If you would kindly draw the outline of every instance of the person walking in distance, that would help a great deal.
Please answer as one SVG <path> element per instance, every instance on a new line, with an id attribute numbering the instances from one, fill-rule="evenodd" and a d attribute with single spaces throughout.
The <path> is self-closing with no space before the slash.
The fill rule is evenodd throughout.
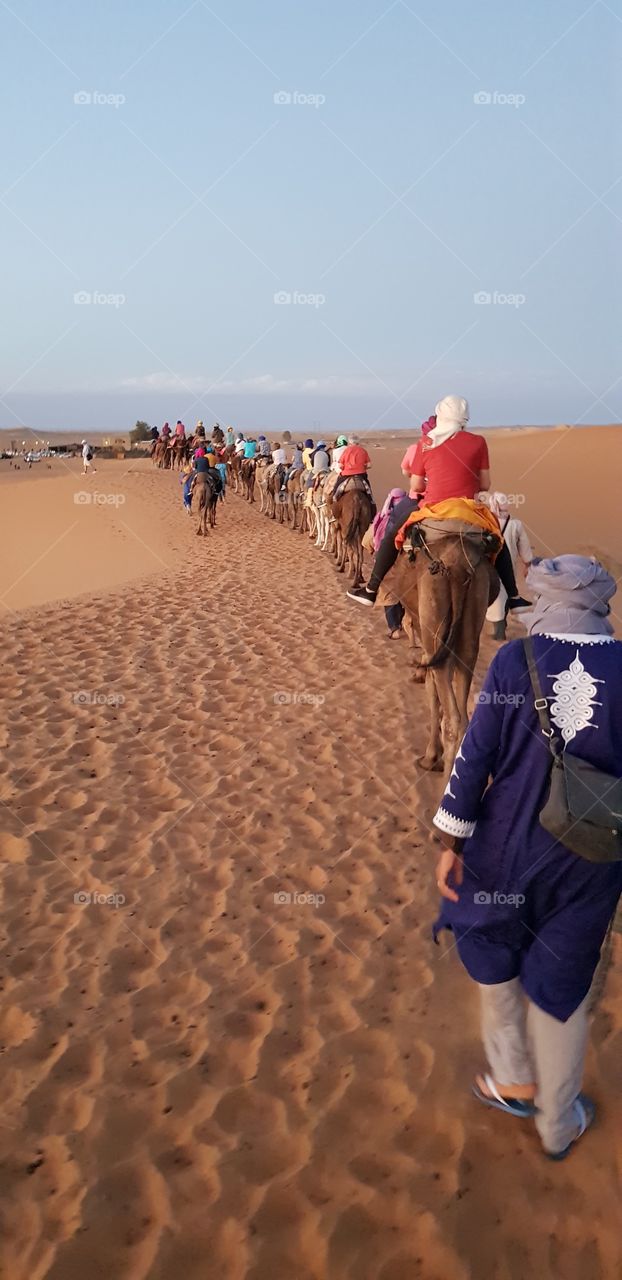
<path id="1" fill-rule="evenodd" d="M 92 468 L 93 450 L 86 440 L 82 440 L 82 447 L 83 473 L 85 476 L 91 472 L 96 473 L 94 468 Z"/>

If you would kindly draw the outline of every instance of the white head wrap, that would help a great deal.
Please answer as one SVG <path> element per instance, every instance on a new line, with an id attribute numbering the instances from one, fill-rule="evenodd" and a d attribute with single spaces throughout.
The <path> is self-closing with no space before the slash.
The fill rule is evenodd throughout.
<path id="1" fill-rule="evenodd" d="M 436 406 L 435 412 L 436 416 L 436 425 L 428 434 L 426 438 L 428 445 L 433 447 L 443 443 L 465 427 L 469 419 L 469 406 L 466 398 L 450 395 L 443 398 Z"/>

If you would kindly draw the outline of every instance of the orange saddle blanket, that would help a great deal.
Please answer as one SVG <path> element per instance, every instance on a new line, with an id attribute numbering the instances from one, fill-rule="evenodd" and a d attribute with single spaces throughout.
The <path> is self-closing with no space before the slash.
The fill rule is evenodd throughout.
<path id="1" fill-rule="evenodd" d="M 496 555 L 503 544 L 503 540 L 499 523 L 496 517 L 488 507 L 471 499 L 461 498 L 452 498 L 429 506 L 423 505 L 411 514 L 396 535 L 395 544 L 399 550 L 403 547 L 408 528 L 412 525 L 424 521 L 441 521 L 454 520 L 462 522 L 492 534 L 500 540 Z"/>

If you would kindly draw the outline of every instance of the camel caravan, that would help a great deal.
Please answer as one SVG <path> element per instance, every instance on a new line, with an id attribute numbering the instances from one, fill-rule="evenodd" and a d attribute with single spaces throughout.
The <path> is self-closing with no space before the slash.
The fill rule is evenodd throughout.
<path id="1" fill-rule="evenodd" d="M 429 713 L 429 738 L 420 766 L 448 774 L 468 722 L 467 706 L 484 623 L 501 592 L 506 605 L 492 626 L 496 639 L 504 639 L 506 612 L 529 603 L 518 594 L 513 566 L 520 558 L 526 566 L 532 557 L 522 524 L 510 517 L 504 495 L 491 493 L 487 446 L 484 438 L 467 431 L 468 403 L 462 397 L 448 396 L 437 405 L 435 414 L 422 425 L 421 438 L 407 450 L 401 465 L 409 490 L 393 489 L 378 513 L 367 474 L 372 461 L 356 435 L 338 437 L 331 448 L 323 441 L 271 446 L 263 435 L 251 437 L 215 426 L 208 444 L 202 422 L 190 438 L 179 421 L 173 434 L 166 425 L 153 441 L 152 456 L 156 467 L 183 471 L 184 504 L 190 515 L 198 515 L 197 535 L 204 535 L 215 526 L 216 511 L 227 486 L 253 506 L 259 498 L 259 512 L 298 533 L 335 558 L 337 571 L 351 576 L 348 597 L 360 605 L 384 604 L 391 639 L 407 635 L 413 649 L 414 680 L 425 684 Z M 365 551 L 374 554 L 374 566 L 366 585 L 363 580 Z"/>
<path id="2" fill-rule="evenodd" d="M 608 616 L 616 582 L 595 560 L 573 555 L 534 561 L 524 525 L 510 514 L 510 498 L 491 490 L 486 438 L 467 431 L 468 404 L 462 397 L 446 396 L 402 458 L 401 471 L 409 490 L 393 488 L 377 512 L 367 474 L 372 460 L 356 436 L 338 437 L 333 447 L 309 439 L 291 449 L 217 428 L 208 444 L 201 423 L 192 440 L 154 441 L 155 465 L 175 469 L 181 455 L 185 509 L 199 514 L 198 535 L 212 527 L 226 484 L 268 518 L 307 536 L 352 576 L 347 598 L 364 607 L 383 604 L 390 638 L 410 635 L 415 679 L 425 684 L 430 732 L 420 766 L 443 773 L 444 791 L 432 820 L 443 842 L 435 867 L 441 906 L 433 931 L 452 930 L 460 960 L 479 989 L 489 1069 L 476 1077 L 471 1090 L 478 1102 L 516 1117 L 533 1117 L 547 1157 L 563 1161 L 594 1119 L 595 1105 L 580 1089 L 595 969 L 603 941 L 603 973 L 621 884 L 622 840 L 619 715 L 621 665 Z M 526 640 L 504 645 L 490 667 L 469 727 L 468 700 L 486 616 L 497 639 L 504 639 L 507 611 L 530 605 L 518 593 L 514 568 L 522 560 L 535 601 L 521 616 L 528 628 Z M 565 751 L 565 744 L 586 728 L 600 731 L 604 744 L 588 745 L 588 759 Z M 364 551 L 373 554 L 372 571 L 363 583 Z M 593 725 L 591 704 L 598 689 L 599 717 Z"/>

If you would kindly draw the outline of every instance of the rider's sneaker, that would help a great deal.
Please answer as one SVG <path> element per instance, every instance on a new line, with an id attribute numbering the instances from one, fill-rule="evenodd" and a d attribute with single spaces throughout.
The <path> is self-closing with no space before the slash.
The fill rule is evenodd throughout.
<path id="1" fill-rule="evenodd" d="M 506 605 L 506 612 L 516 609 L 528 607 L 533 603 L 519 596 L 508 598 Z"/>
<path id="2" fill-rule="evenodd" d="M 363 605 L 372 606 L 375 604 L 377 592 L 373 591 L 369 591 L 367 587 L 363 586 L 350 590 L 346 593 L 349 598 Z"/>

